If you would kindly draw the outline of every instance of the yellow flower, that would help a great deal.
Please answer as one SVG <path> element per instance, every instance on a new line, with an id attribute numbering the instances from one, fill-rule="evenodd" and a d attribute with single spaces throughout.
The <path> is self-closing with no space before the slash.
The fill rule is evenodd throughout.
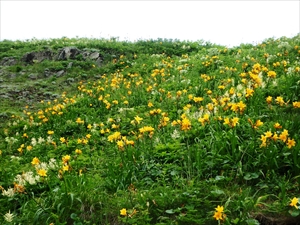
<path id="1" fill-rule="evenodd" d="M 299 199 L 295 197 L 291 200 L 290 206 L 292 206 L 293 207 L 294 206 L 297 210 L 298 208 L 297 204 L 299 201 Z"/>
<path id="2" fill-rule="evenodd" d="M 127 216 L 127 210 L 124 208 L 120 210 L 120 215 L 123 216 Z"/>
<path id="3" fill-rule="evenodd" d="M 246 98 L 247 98 L 251 96 L 253 96 L 254 90 L 252 89 L 247 88 L 246 91 L 246 96 L 245 94 Z"/>
<path id="4" fill-rule="evenodd" d="M 70 160 L 71 156 L 70 155 L 66 155 L 62 157 L 63 162 L 66 163 Z"/>
<path id="5" fill-rule="evenodd" d="M 113 142 L 115 140 L 117 140 L 121 138 L 121 133 L 120 132 L 117 132 L 113 133 L 114 134 L 108 136 L 108 141 Z"/>
<path id="6" fill-rule="evenodd" d="M 266 102 L 269 104 L 271 104 L 272 100 L 272 98 L 273 97 L 269 96 L 266 98 Z"/>
<path id="7" fill-rule="evenodd" d="M 222 213 L 217 211 L 214 213 L 213 219 L 214 218 L 217 220 L 222 220 Z"/>
<path id="8" fill-rule="evenodd" d="M 277 104 L 279 104 L 281 106 L 285 103 L 282 97 L 280 96 L 278 96 L 275 100 Z"/>
<path id="9" fill-rule="evenodd" d="M 284 129 L 284 131 L 279 135 L 279 139 L 284 142 L 287 140 L 288 134 L 288 130 Z"/>
<path id="10" fill-rule="evenodd" d="M 135 116 L 134 118 L 137 123 L 140 124 L 140 122 L 144 119 L 139 117 L 140 116 Z"/>
<path id="11" fill-rule="evenodd" d="M 194 102 L 198 103 L 196 102 L 202 102 L 203 100 L 203 98 L 201 97 L 195 97 L 193 98 Z"/>
<path id="12" fill-rule="evenodd" d="M 288 138 L 287 145 L 289 149 L 296 145 L 296 143 L 294 139 L 292 139 Z"/>
<path id="13" fill-rule="evenodd" d="M 64 165 L 63 167 L 63 171 L 68 171 L 69 169 L 69 165 Z"/>
<path id="14" fill-rule="evenodd" d="M 219 206 L 218 204 L 217 208 L 215 208 L 216 211 L 222 213 L 224 212 L 224 207 L 223 206 Z"/>
<path id="15" fill-rule="evenodd" d="M 75 153 L 79 155 L 80 154 L 82 154 L 82 151 L 78 149 L 77 150 L 76 148 Z"/>
<path id="16" fill-rule="evenodd" d="M 263 125 L 263 122 L 261 120 L 257 120 L 254 126 L 255 129 L 258 128 L 258 127 Z"/>
<path id="17" fill-rule="evenodd" d="M 77 118 L 76 121 L 76 123 L 81 124 L 85 123 L 83 122 L 85 121 L 81 120 L 81 118 Z"/>
<path id="18" fill-rule="evenodd" d="M 54 134 L 54 131 L 49 130 L 47 133 L 49 134 L 47 135 L 51 135 Z"/>
<path id="19" fill-rule="evenodd" d="M 34 157 L 31 163 L 33 165 L 38 165 L 40 162 L 38 158 L 36 157 Z"/>
<path id="20" fill-rule="evenodd" d="M 267 76 L 271 78 L 275 78 L 276 76 L 276 72 L 274 71 L 269 71 L 267 74 Z"/>
<path id="21" fill-rule="evenodd" d="M 117 141 L 117 145 L 119 149 L 123 149 L 124 147 L 124 142 L 122 140 L 118 140 L 120 141 Z"/>
<path id="22" fill-rule="evenodd" d="M 239 120 L 239 118 L 237 117 L 233 117 L 235 118 L 232 118 L 231 126 L 234 127 L 236 126 Z"/>
<path id="23" fill-rule="evenodd" d="M 40 175 L 42 177 L 46 177 L 47 175 L 47 171 L 44 169 L 40 169 L 39 171 L 38 169 L 38 173 L 37 171 L 38 175 Z"/>
<path id="24" fill-rule="evenodd" d="M 271 138 L 272 136 L 272 132 L 270 131 L 268 131 L 264 133 L 266 137 L 267 138 Z"/>
<path id="25" fill-rule="evenodd" d="M 277 129 L 283 128 L 282 127 L 278 122 L 274 124 L 274 128 Z"/>
<path id="26" fill-rule="evenodd" d="M 191 127 L 191 123 L 189 119 L 188 118 L 184 118 L 181 123 L 181 130 L 189 130 Z"/>

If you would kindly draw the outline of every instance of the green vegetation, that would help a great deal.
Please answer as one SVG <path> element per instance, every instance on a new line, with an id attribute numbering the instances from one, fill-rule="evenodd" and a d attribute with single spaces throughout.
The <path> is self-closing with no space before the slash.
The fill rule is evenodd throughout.
<path id="1" fill-rule="evenodd" d="M 185 225 L 202 224 L 299 224 L 300 204 L 299 186 L 300 158 L 299 132 L 300 122 L 300 35 L 290 38 L 268 39 L 254 46 L 250 44 L 229 48 L 204 42 L 185 42 L 174 40 L 143 40 L 132 43 L 118 40 L 76 39 L 65 38 L 48 40 L 0 41 L 0 62 L 9 57 L 16 61 L 10 65 L 1 65 L 0 118 L 0 190 L 0 224 L 43 224 L 47 225 L 80 224 L 156 224 L 160 225 L 175 224 Z M 61 48 L 73 46 L 83 51 L 98 52 L 101 58 L 101 65 L 81 54 L 72 59 L 23 62 L 22 57 L 29 52 L 41 52 L 47 49 L 56 54 Z"/>

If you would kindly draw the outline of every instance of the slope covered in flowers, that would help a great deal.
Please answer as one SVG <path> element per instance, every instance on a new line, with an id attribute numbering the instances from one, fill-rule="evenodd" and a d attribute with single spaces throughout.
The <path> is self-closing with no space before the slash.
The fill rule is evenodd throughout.
<path id="1" fill-rule="evenodd" d="M 52 101 L 42 101 L 35 112 L 24 108 L 24 116 L 14 116 L 3 131 L 0 158 L 2 194 L 0 200 L 1 223 L 42 224 L 216 224 L 220 222 L 226 224 L 255 224 L 272 216 L 288 218 L 298 215 L 299 180 L 300 158 L 299 134 L 300 120 L 300 37 L 269 39 L 257 45 L 243 45 L 234 48 L 197 46 L 193 51 L 188 50 L 197 43 L 187 43 L 177 46 L 183 53 L 179 55 L 163 52 L 151 54 L 142 50 L 126 54 L 121 54 L 111 61 L 113 69 L 97 75 L 98 79 L 87 79 L 79 82 L 75 94 L 63 93 L 61 97 Z M 164 42 L 153 43 L 164 46 Z"/>

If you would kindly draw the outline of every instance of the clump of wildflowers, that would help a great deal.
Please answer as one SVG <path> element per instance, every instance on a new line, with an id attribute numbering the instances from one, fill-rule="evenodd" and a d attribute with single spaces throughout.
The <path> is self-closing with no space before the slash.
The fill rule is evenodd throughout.
<path id="1" fill-rule="evenodd" d="M 226 216 L 226 214 L 224 214 L 224 208 L 223 206 L 219 206 L 218 204 L 217 208 L 215 208 L 216 211 L 214 213 L 213 219 L 214 218 L 219 221 L 220 220 L 225 220 Z"/>

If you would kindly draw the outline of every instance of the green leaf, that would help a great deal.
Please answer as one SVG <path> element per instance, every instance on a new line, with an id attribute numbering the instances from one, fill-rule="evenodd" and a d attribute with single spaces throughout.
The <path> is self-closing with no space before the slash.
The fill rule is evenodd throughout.
<path id="1" fill-rule="evenodd" d="M 223 190 L 217 189 L 210 192 L 214 195 L 220 195 L 225 194 Z"/>
<path id="2" fill-rule="evenodd" d="M 176 213 L 172 210 L 174 209 L 171 209 L 164 211 L 168 214 L 172 214 Z"/>
<path id="3" fill-rule="evenodd" d="M 258 178 L 260 176 L 256 173 L 247 173 L 244 177 L 245 180 L 250 180 Z"/>
<path id="4" fill-rule="evenodd" d="M 260 225 L 259 221 L 258 221 L 255 219 L 249 219 L 245 221 L 247 222 L 246 223 L 249 225 Z"/>
<path id="5" fill-rule="evenodd" d="M 300 210 L 292 209 L 288 211 L 292 217 L 296 217 L 300 214 Z"/>

